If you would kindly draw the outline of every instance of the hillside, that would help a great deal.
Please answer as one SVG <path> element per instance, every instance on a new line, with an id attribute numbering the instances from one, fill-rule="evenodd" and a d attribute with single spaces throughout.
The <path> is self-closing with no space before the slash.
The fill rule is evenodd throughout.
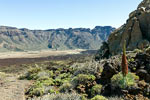
<path id="1" fill-rule="evenodd" d="M 59 50 L 70 49 L 99 49 L 100 45 L 101 45 L 102 41 L 106 41 L 109 35 L 115 28 L 108 26 L 100 27 L 102 26 L 97 26 L 93 29 L 92 30 L 87 28 L 80 28 L 58 29 L 40 30 L 31 30 L 23 28 L 24 29 L 19 29 L 14 27 L 0 26 L 0 51 L 11 51 L 9 50 L 16 51 L 32 50 L 51 49 L 55 49 Z"/>

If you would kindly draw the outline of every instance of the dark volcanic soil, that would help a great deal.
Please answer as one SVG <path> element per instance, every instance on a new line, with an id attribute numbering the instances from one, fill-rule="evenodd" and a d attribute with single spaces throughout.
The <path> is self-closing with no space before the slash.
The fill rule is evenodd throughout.
<path id="1" fill-rule="evenodd" d="M 0 67 L 8 66 L 13 65 L 14 65 L 29 64 L 37 62 L 47 61 L 62 60 L 72 59 L 73 60 L 79 60 L 79 57 L 81 59 L 86 57 L 94 55 L 97 51 L 95 50 L 88 50 L 90 51 L 85 51 L 80 54 L 69 55 L 59 56 L 51 56 L 47 57 L 35 58 L 14 58 L 4 59 L 0 59 Z"/>

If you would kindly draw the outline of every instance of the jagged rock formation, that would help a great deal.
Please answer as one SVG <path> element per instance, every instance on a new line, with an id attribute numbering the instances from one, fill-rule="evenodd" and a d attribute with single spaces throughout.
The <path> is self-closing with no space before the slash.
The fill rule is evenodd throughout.
<path id="1" fill-rule="evenodd" d="M 133 50 L 137 48 L 141 49 L 148 46 L 150 41 L 150 0 L 143 0 L 145 1 L 141 2 L 137 8 L 138 9 L 134 11 L 129 14 L 129 18 L 126 23 L 116 30 L 110 35 L 108 39 L 109 51 L 112 55 L 119 54 L 117 53 L 121 52 L 122 45 L 124 40 L 126 40 L 127 43 L 126 48 L 127 46 L 127 50 Z"/>
<path id="2" fill-rule="evenodd" d="M 59 50 L 66 49 L 78 49 L 76 48 L 83 49 L 99 49 L 100 46 L 103 41 L 106 41 L 109 35 L 114 29 L 114 28 L 110 26 L 106 26 L 102 27 L 101 26 L 97 26 L 93 29 L 92 30 L 87 28 L 77 28 L 71 29 L 73 28 L 65 29 L 58 29 L 40 30 L 31 30 L 23 28 L 24 29 L 18 29 L 14 27 L 10 27 L 2 26 L 0 28 L 0 51 L 15 50 L 13 51 L 28 50 L 32 50 L 51 49 L 61 49 Z"/>

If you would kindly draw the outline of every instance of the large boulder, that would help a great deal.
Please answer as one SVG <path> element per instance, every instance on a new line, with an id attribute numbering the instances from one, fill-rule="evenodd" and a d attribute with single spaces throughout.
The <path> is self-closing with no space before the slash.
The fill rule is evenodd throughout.
<path id="1" fill-rule="evenodd" d="M 115 55 L 121 52 L 122 44 L 123 46 L 123 42 L 125 39 L 127 43 L 126 44 L 127 50 L 133 50 L 137 48 L 141 49 L 143 47 L 147 47 L 145 46 L 149 45 L 150 37 L 150 0 L 143 0 L 145 1 L 141 2 L 137 8 L 138 9 L 134 11 L 129 14 L 129 18 L 125 24 L 116 30 L 112 33 L 111 34 L 108 39 L 109 52 L 113 55 Z"/>

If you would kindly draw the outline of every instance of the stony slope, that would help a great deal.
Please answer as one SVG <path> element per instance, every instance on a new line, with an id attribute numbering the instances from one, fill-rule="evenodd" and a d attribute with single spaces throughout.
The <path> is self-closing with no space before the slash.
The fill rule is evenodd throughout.
<path id="1" fill-rule="evenodd" d="M 15 50 L 13 51 L 31 50 L 50 49 L 73 49 L 77 48 L 84 49 L 98 49 L 100 46 L 102 41 L 108 40 L 107 39 L 109 35 L 114 29 L 113 27 L 107 26 L 103 27 L 99 26 L 97 26 L 93 29 L 81 28 L 77 28 L 71 29 L 73 28 L 65 29 L 58 29 L 40 30 L 36 30 L 22 29 L 18 29 L 14 27 L 12 27 L 0 26 L 0 51 Z"/>
<path id="2" fill-rule="evenodd" d="M 128 41 L 127 42 L 127 46 L 126 44 L 128 50 L 133 50 L 137 48 L 141 49 L 148 46 L 149 45 L 150 37 L 150 0 L 143 0 L 139 5 L 136 10 L 132 12 L 129 14 L 129 18 L 126 23 L 127 24 L 122 25 L 119 29 L 116 30 L 109 36 L 108 41 L 109 52 L 113 55 L 118 54 L 116 53 L 121 52 L 122 45 L 124 40 Z"/>

